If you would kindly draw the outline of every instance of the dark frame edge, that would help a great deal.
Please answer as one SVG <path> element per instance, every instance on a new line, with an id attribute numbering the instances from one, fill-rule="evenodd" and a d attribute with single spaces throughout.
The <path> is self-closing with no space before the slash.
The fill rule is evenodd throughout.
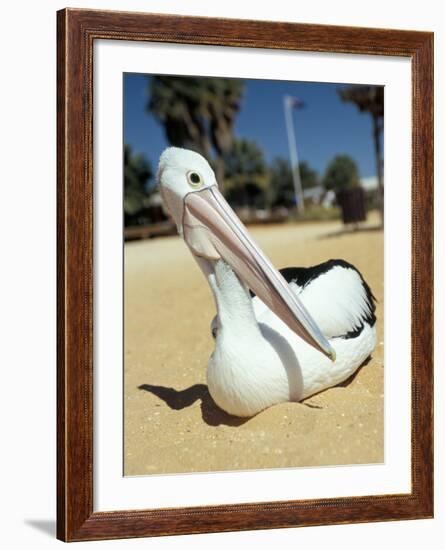
<path id="1" fill-rule="evenodd" d="M 419 507 L 428 518 L 434 517 L 434 381 L 434 357 L 433 320 L 434 304 L 433 300 L 434 276 L 434 100 L 434 33 L 425 33 L 425 38 L 412 55 L 412 182 L 412 202 L 413 208 L 412 221 L 412 367 L 415 373 L 412 391 L 412 410 L 418 414 L 412 420 L 412 453 L 417 457 L 412 469 L 412 485 L 419 501 Z"/>
<path id="2" fill-rule="evenodd" d="M 428 519 L 433 516 L 424 509 L 419 499 L 410 495 L 389 495 L 380 497 L 373 496 L 360 498 L 326 499 L 319 501 L 307 501 L 307 509 L 305 501 L 252 504 L 176 510 L 172 509 L 148 511 L 108 512 L 96 512 L 90 516 L 70 541 L 107 540 L 119 538 L 134 538 L 224 532 L 317 526 L 411 520 L 418 519 Z"/>
<path id="3" fill-rule="evenodd" d="M 405 495 L 375 495 L 367 497 L 237 505 L 177 509 L 93 512 L 92 493 L 92 340 L 83 334 L 92 330 L 92 195 L 85 187 L 92 184 L 91 140 L 92 134 L 90 106 L 92 102 L 92 90 L 86 90 L 92 58 L 92 38 L 107 36 L 110 19 L 117 24 L 110 30 L 118 36 L 120 19 L 142 17 L 146 25 L 151 15 L 71 9 L 57 11 L 57 185 L 58 189 L 57 218 L 58 331 L 57 422 L 57 538 L 64 541 L 80 541 L 289 527 L 429 518 L 433 517 L 432 350 L 432 242 L 433 92 L 432 87 L 433 33 L 368 29 L 379 43 L 371 53 L 378 53 L 393 31 L 396 38 L 393 48 L 381 53 L 385 55 L 403 55 L 412 58 L 413 85 L 413 194 L 420 190 L 418 203 L 413 203 L 413 226 L 430 227 L 431 231 L 413 231 L 412 250 L 421 251 L 420 261 L 413 256 L 413 297 L 419 296 L 419 289 L 425 284 L 419 309 L 413 319 L 413 330 L 421 330 L 420 346 L 413 343 L 413 364 L 416 376 L 412 391 L 413 405 L 419 413 L 412 421 L 412 450 L 416 463 L 412 470 L 412 493 Z M 155 15 L 156 22 L 164 21 L 169 29 L 176 20 L 187 22 L 189 34 L 202 21 L 222 24 L 279 27 L 279 23 L 214 19 L 163 15 Z M 357 32 L 358 28 L 283 23 L 284 27 L 310 33 L 310 29 L 330 29 L 330 33 Z M 84 342 L 78 356 L 72 351 L 72 342 Z M 193 42 L 192 38 L 168 39 L 168 31 L 166 41 Z M 431 404 L 430 410 L 419 406 L 421 400 Z M 329 51 L 329 47 L 311 47 L 315 51 Z M 195 43 L 225 43 L 213 39 Z M 226 45 L 240 45 L 233 42 L 228 37 Z M 355 51 L 352 45 L 340 51 Z M 73 273 L 73 266 L 78 266 L 79 272 Z"/>
<path id="4" fill-rule="evenodd" d="M 66 76 L 66 46 L 67 10 L 57 12 L 57 165 L 57 534 L 57 538 L 64 541 L 68 540 L 66 532 L 66 477 L 65 473 L 66 455 L 65 379 L 65 290 L 65 181 L 66 177 L 65 168 L 65 154 L 66 106 L 65 102 L 66 92 L 65 80 Z"/>
<path id="5" fill-rule="evenodd" d="M 72 541 L 93 512 L 92 449 L 93 445 L 92 356 L 92 264 L 92 167 L 87 161 L 88 152 L 92 147 L 92 119 L 87 124 L 93 99 L 86 96 L 84 88 L 87 78 L 86 48 L 82 40 L 82 26 L 76 10 L 65 9 L 57 12 L 57 253 L 57 475 L 57 538 L 63 541 Z"/>

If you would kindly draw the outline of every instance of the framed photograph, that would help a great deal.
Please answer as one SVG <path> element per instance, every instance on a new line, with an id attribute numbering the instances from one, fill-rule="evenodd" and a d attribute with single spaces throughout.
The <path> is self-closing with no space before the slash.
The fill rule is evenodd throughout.
<path id="1" fill-rule="evenodd" d="M 58 11 L 58 501 L 57 538 L 74 541 L 425 518 L 433 517 L 433 282 L 433 33 L 71 9 Z"/>

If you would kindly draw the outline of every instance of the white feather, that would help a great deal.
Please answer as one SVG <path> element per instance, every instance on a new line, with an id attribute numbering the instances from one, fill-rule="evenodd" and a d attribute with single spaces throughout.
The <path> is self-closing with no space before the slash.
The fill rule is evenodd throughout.
<path id="1" fill-rule="evenodd" d="M 338 265 L 316 278 L 302 289 L 295 284 L 291 284 L 323 333 L 329 338 L 342 335 L 358 329 L 371 312 L 362 280 L 359 274 L 356 270 Z"/>
<path id="2" fill-rule="evenodd" d="M 247 290 L 228 266 L 218 261 L 215 270 L 215 278 L 210 282 L 216 298 L 219 318 L 213 325 L 217 329 L 215 350 L 209 360 L 207 378 L 210 393 L 217 404 L 231 414 L 239 416 L 251 416 L 274 404 L 287 401 L 299 401 L 346 380 L 374 350 L 376 343 L 376 328 L 365 322 L 363 329 L 358 336 L 348 339 L 334 337 L 329 340 L 338 357 L 334 363 L 300 338 L 256 297 L 250 300 Z M 359 275 L 353 270 L 341 268 L 323 282 L 323 274 L 303 289 L 299 289 L 301 299 L 305 295 L 305 304 L 319 325 L 328 329 L 334 334 L 349 332 L 367 310 L 366 297 Z M 321 298 L 316 299 L 315 285 L 316 281 Z M 348 290 L 347 283 L 351 283 L 354 289 Z M 360 304 L 353 304 L 354 299 L 359 300 Z M 311 311 L 311 303 L 317 311 Z"/>
<path id="3" fill-rule="evenodd" d="M 319 328 L 324 332 L 336 354 L 335 363 L 305 342 L 257 298 L 252 300 L 247 289 L 224 260 L 193 254 L 212 287 L 218 310 L 217 322 L 212 323 L 216 338 L 215 349 L 209 361 L 207 375 L 209 391 L 216 403 L 228 413 L 239 416 L 251 416 L 274 404 L 287 401 L 297 401 L 342 382 L 352 374 L 375 348 L 375 326 L 371 326 L 365 319 L 374 320 L 362 281 L 357 273 L 346 265 L 333 267 L 327 272 L 318 276 L 303 287 L 293 286 Z M 184 200 L 192 191 L 188 177 L 190 171 L 197 172 L 202 185 L 199 192 L 217 184 L 214 173 L 207 161 L 197 153 L 177 148 L 169 148 L 161 155 L 158 172 L 159 187 L 165 204 L 176 223 L 179 233 L 183 234 Z M 361 328 L 353 338 L 340 338 L 357 328 Z M 261 257 L 261 251 L 254 250 L 256 257 Z"/>

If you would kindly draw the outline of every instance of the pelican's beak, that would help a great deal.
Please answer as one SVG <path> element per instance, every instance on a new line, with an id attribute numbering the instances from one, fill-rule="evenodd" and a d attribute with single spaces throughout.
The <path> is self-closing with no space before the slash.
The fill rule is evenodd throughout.
<path id="1" fill-rule="evenodd" d="M 212 260 L 222 259 L 228 263 L 241 280 L 284 322 L 298 335 L 315 348 L 335 361 L 335 352 L 297 296 L 293 293 L 286 281 L 250 237 L 246 229 L 215 185 L 202 190 L 189 193 L 184 199 L 183 222 L 183 234 L 186 242 L 196 256 Z"/>

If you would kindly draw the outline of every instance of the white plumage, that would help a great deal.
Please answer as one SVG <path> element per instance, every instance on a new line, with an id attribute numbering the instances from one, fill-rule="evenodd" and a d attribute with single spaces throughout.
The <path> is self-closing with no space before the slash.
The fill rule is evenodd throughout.
<path id="1" fill-rule="evenodd" d="M 233 211 L 218 191 L 214 173 L 205 159 L 192 151 L 170 148 L 161 155 L 158 176 L 161 194 L 182 236 L 206 277 L 214 295 L 218 314 L 211 326 L 216 348 L 209 359 L 207 377 L 209 391 L 216 404 L 230 414 L 247 418 L 279 402 L 298 401 L 340 383 L 350 376 L 374 350 L 376 342 L 374 298 L 366 282 L 353 266 L 341 260 L 332 260 L 311 268 L 287 268 L 279 274 L 251 238 Z M 259 295 L 252 298 L 249 288 Z"/>
<path id="2" fill-rule="evenodd" d="M 303 288 L 294 283 L 291 285 L 329 340 L 336 353 L 335 363 L 320 353 L 290 330 L 258 297 L 251 298 L 247 290 L 230 268 L 223 262 L 218 262 L 215 268 L 215 280 L 210 282 L 218 306 L 218 317 L 211 323 L 216 337 L 215 349 L 209 361 L 207 378 L 209 390 L 216 403 L 227 412 L 239 416 L 251 416 L 266 408 L 278 403 L 288 401 L 299 401 L 342 382 L 352 375 L 374 350 L 376 343 L 376 335 L 372 297 L 368 296 L 360 274 L 353 268 L 335 266 L 309 283 Z M 354 331 L 358 332 L 353 337 L 344 337 Z"/>
<path id="3" fill-rule="evenodd" d="M 310 281 L 310 283 L 303 287 L 293 282 L 289 284 L 307 308 L 323 333 L 329 338 L 337 336 L 341 336 L 360 328 L 361 324 L 373 314 L 373 300 L 369 295 L 369 291 L 364 284 L 361 276 L 353 266 L 340 261 L 326 262 L 326 271 Z"/>

